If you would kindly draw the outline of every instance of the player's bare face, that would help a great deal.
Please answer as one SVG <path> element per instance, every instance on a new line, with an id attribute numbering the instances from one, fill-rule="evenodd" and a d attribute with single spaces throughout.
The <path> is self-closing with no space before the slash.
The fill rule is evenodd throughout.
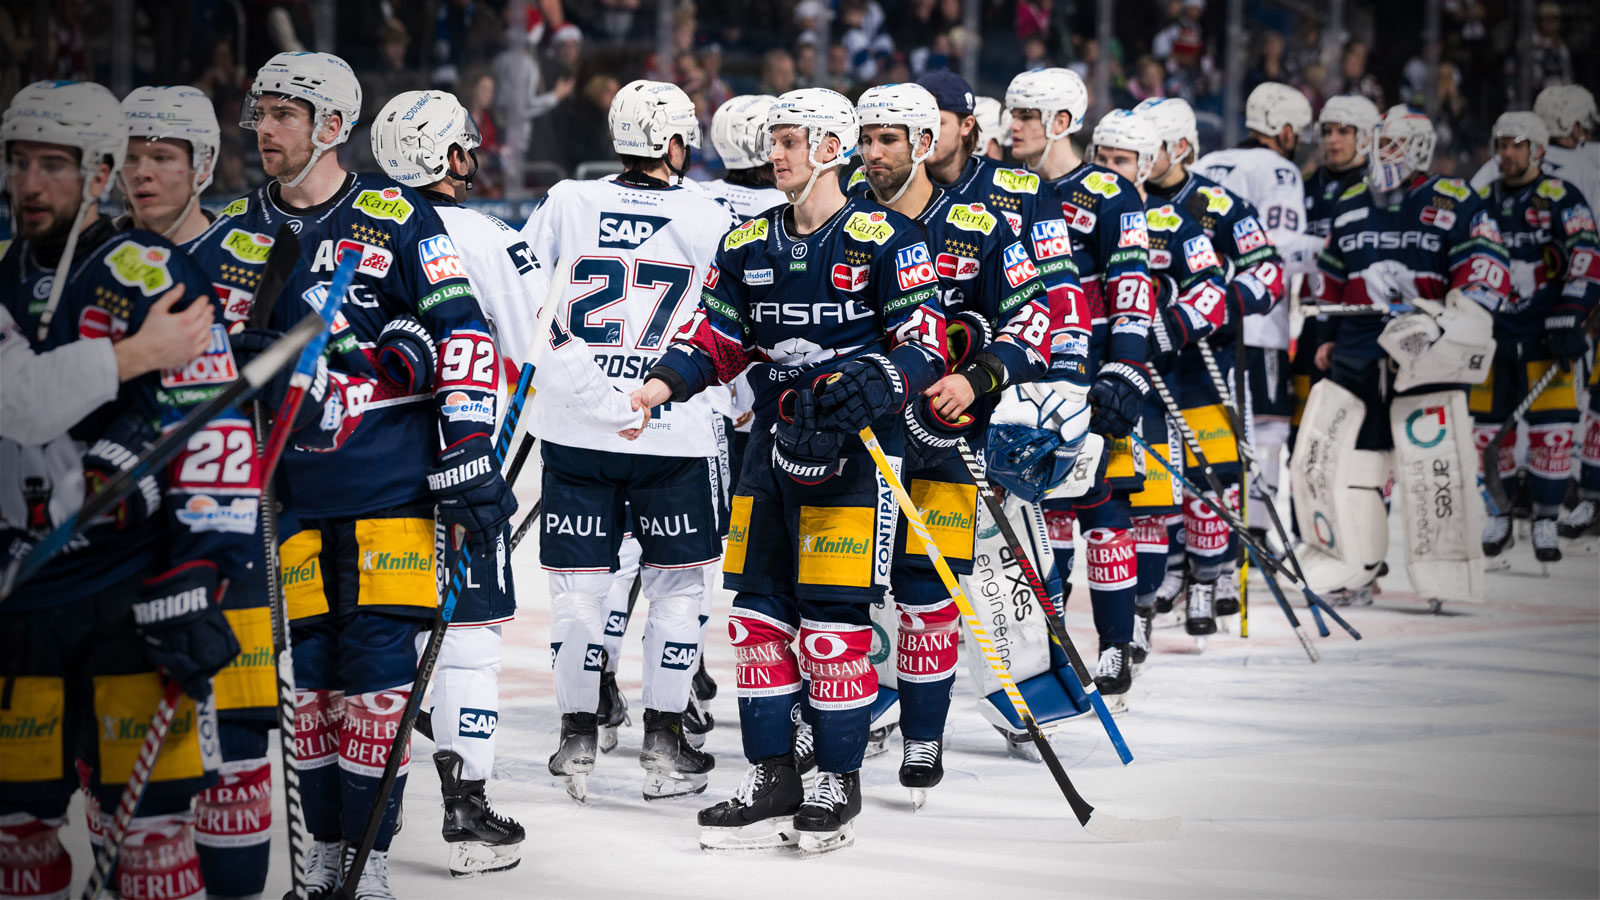
<path id="1" fill-rule="evenodd" d="M 71 228 L 80 205 L 84 186 L 79 164 L 79 151 L 75 148 L 29 141 L 11 141 L 9 145 L 7 183 L 15 208 L 18 236 L 22 239 L 52 241 L 62 239 Z"/>
<path id="2" fill-rule="evenodd" d="M 964 145 L 962 127 L 965 118 L 948 111 L 940 110 L 940 135 L 928 164 L 934 168 L 942 169 L 960 153 Z"/>
<path id="3" fill-rule="evenodd" d="M 881 198 L 892 197 L 911 175 L 913 169 L 911 149 L 905 126 L 875 125 L 863 127 L 859 147 L 862 157 L 865 176 L 875 193 Z"/>
<path id="4" fill-rule="evenodd" d="M 153 140 L 142 138 L 130 139 L 122 174 L 127 201 L 141 227 L 164 232 L 185 209 L 193 192 L 195 172 L 190 144 L 183 140 L 166 138 Z"/>
<path id="5" fill-rule="evenodd" d="M 810 149 L 806 129 L 799 126 L 783 126 L 773 130 L 769 158 L 773 165 L 777 189 L 789 193 L 798 192 L 804 188 L 811 175 L 812 166 L 809 161 Z"/>
<path id="6" fill-rule="evenodd" d="M 1520 183 L 1526 180 L 1532 163 L 1532 144 L 1527 141 L 1520 141 L 1510 137 L 1502 137 L 1495 140 L 1495 146 L 1498 169 L 1503 179 L 1513 183 Z"/>
<path id="7" fill-rule="evenodd" d="M 307 104 L 269 95 L 260 97 L 255 108 L 255 130 L 264 173 L 272 177 L 287 180 L 299 174 L 309 162 L 314 149 L 312 142 L 313 117 Z"/>
<path id="8" fill-rule="evenodd" d="M 1030 161 L 1036 160 L 1043 154 L 1046 144 L 1045 130 L 1040 111 L 1036 109 L 1013 109 L 1010 129 L 1012 141 L 1012 152 L 1019 159 Z"/>
<path id="9" fill-rule="evenodd" d="M 1357 129 L 1353 126 L 1330 122 L 1321 126 L 1320 132 L 1324 161 L 1327 165 L 1336 170 L 1346 170 L 1357 162 Z"/>
<path id="10" fill-rule="evenodd" d="M 1119 148 L 1103 147 L 1097 147 L 1095 151 L 1095 164 L 1108 168 L 1132 182 L 1137 183 L 1139 161 L 1137 152 Z"/>

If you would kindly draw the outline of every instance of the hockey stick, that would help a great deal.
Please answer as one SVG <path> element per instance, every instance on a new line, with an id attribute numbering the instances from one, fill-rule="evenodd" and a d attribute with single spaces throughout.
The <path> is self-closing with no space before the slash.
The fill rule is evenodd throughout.
<path id="1" fill-rule="evenodd" d="M 188 445 L 189 439 L 225 410 L 244 402 L 261 390 L 284 369 L 295 363 L 301 350 L 326 326 L 319 317 L 308 316 L 241 368 L 239 377 L 208 401 L 193 409 L 176 425 L 151 444 L 130 466 L 116 475 L 101 489 L 86 499 L 82 507 L 36 543 L 28 554 L 12 561 L 0 583 L 0 601 L 37 573 L 77 535 L 137 488 L 139 481 L 157 471 Z M 296 258 L 271 256 L 266 266 L 284 265 L 292 271 Z"/>
<path id="2" fill-rule="evenodd" d="M 1480 453 L 1480 460 L 1483 482 L 1497 514 L 1511 509 L 1512 501 L 1505 489 L 1499 471 L 1499 458 L 1500 448 L 1514 431 L 1518 423 L 1546 389 L 1564 369 L 1558 363 L 1552 363 L 1549 369 L 1531 386 L 1527 395 L 1517 404 L 1504 423 L 1493 435 Z M 1591 331 L 1600 319 L 1600 306 L 1596 306 L 1586 318 L 1581 328 L 1586 332 Z"/>
<path id="3" fill-rule="evenodd" d="M 1106 840 L 1127 842 L 1168 840 L 1175 837 L 1181 823 L 1179 816 L 1142 820 L 1121 818 L 1099 811 L 1079 794 L 1034 719 L 1024 699 L 969 601 L 939 550 L 925 520 L 887 459 L 872 429 L 868 426 L 859 430 L 859 436 L 878 469 L 882 479 L 890 488 L 913 531 L 923 543 L 925 550 L 988 662 L 1082 827 L 1090 834 Z"/>
<path id="4" fill-rule="evenodd" d="M 1308 317 L 1324 316 L 1335 317 L 1359 317 L 1381 315 L 1399 315 L 1416 312 L 1417 308 L 1409 303 L 1376 303 L 1363 305 L 1355 304 L 1304 304 L 1299 306 L 1301 313 Z"/>
<path id="5" fill-rule="evenodd" d="M 509 550 L 515 550 L 538 517 L 542 509 L 542 496 L 529 513 L 514 531 L 509 546 Z"/>
<path id="6" fill-rule="evenodd" d="M 118 860 L 123 841 L 136 809 L 145 791 L 156 760 L 172 723 L 181 694 L 181 686 L 176 679 L 169 679 L 146 732 L 145 738 L 122 794 L 108 831 L 104 836 L 102 850 L 96 857 L 95 865 L 81 895 L 84 900 L 98 900 Z"/>
<path id="7" fill-rule="evenodd" d="M 959 438 L 957 449 L 990 513 L 1043 611 L 1052 638 L 1068 656 L 1082 689 L 1072 698 L 1076 702 L 1089 701 L 1123 764 L 1131 764 L 1133 756 L 1074 644 L 1065 630 L 1063 611 L 1055 605 L 1005 513 L 1002 503 L 965 438 Z"/>
<path id="8" fill-rule="evenodd" d="M 1244 405 L 1249 395 L 1245 365 L 1246 353 L 1243 300 L 1241 295 L 1234 336 L 1235 354 L 1233 408 L 1236 415 L 1242 422 L 1248 414 Z M 1250 553 L 1240 553 L 1239 567 L 1240 637 L 1247 639 L 1249 635 L 1249 583 Z M 1216 383 L 1225 384 L 1220 377 L 1220 370 L 1216 365 L 1208 343 L 1202 340 L 1203 356 Z M 1248 531 L 1249 521 L 1248 510 L 1249 498 L 1247 490 L 1241 502 L 1240 519 Z M 1242 429 L 1235 429 L 1236 441 L 1248 442 L 1249 434 Z M 1270 507 L 1273 500 L 1265 500 Z M 1255 456 L 1252 446 L 1251 457 Z"/>

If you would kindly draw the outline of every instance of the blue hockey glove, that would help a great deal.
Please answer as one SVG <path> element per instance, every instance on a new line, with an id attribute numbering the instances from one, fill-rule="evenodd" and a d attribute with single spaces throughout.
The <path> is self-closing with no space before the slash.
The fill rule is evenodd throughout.
<path id="1" fill-rule="evenodd" d="M 1139 420 L 1146 396 L 1151 388 L 1145 369 L 1140 365 L 1119 361 L 1102 365 L 1089 391 L 1088 400 L 1093 411 L 1088 430 L 1117 438 L 1127 437 Z"/>
<path id="2" fill-rule="evenodd" d="M 378 369 L 384 377 L 409 395 L 424 393 L 430 386 L 437 367 L 437 347 L 432 336 L 416 318 L 408 316 L 399 316 L 387 323 L 380 334 L 377 346 Z"/>
<path id="3" fill-rule="evenodd" d="M 905 467 L 907 471 L 930 467 L 943 461 L 953 454 L 957 443 L 974 419 L 966 413 L 959 414 L 954 422 L 945 420 L 932 407 L 928 397 L 918 397 L 904 407 L 905 433 Z"/>

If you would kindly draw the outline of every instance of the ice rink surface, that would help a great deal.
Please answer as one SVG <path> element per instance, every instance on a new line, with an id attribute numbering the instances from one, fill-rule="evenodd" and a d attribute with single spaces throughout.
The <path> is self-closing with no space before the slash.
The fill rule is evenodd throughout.
<path id="1" fill-rule="evenodd" d="M 558 729 L 548 651 L 549 603 L 533 547 L 517 552 L 520 617 L 507 627 L 496 775 L 488 787 L 492 803 L 528 829 L 522 864 L 508 873 L 456 881 L 447 872 L 431 743 L 416 737 L 403 829 L 390 855 L 392 885 L 399 898 L 777 898 L 1190 897 L 1598 897 L 1600 879 L 1600 553 L 1567 545 L 1567 558 L 1542 578 L 1525 538 L 1510 552 L 1511 570 L 1490 574 L 1488 603 L 1450 605 L 1432 616 L 1396 564 L 1373 607 L 1342 610 L 1365 639 L 1355 643 L 1339 629 L 1316 642 L 1323 661 L 1311 665 L 1262 583 L 1253 582 L 1249 639 L 1218 634 L 1200 655 L 1181 629 L 1157 630 L 1152 658 L 1134 682 L 1129 709 L 1118 721 L 1137 760 L 1124 769 L 1094 718 L 1064 723 L 1051 740 L 1079 790 L 1091 803 L 1122 816 L 1182 815 L 1181 835 L 1169 843 L 1114 846 L 1084 835 L 1043 765 L 1013 760 L 977 712 L 968 678 L 959 676 L 947 736 L 946 779 L 916 814 L 898 783 L 899 741 L 863 767 L 864 803 L 855 846 L 812 860 L 788 854 L 709 855 L 698 849 L 695 811 L 734 793 L 746 767 L 739 746 L 732 654 L 723 628 L 731 594 L 720 595 L 708 642 L 708 667 L 722 688 L 710 706 L 719 724 L 706 743 L 719 762 L 704 795 L 648 803 L 641 798 L 639 665 L 644 603 L 630 624 L 620 676 L 635 721 L 589 779 L 589 805 L 576 806 L 544 768 Z M 1096 644 L 1082 581 L 1068 604 L 1069 630 L 1091 664 Z M 277 792 L 270 898 L 288 887 L 281 797 Z M 87 844 L 75 802 L 70 836 L 79 884 L 87 868 Z"/>

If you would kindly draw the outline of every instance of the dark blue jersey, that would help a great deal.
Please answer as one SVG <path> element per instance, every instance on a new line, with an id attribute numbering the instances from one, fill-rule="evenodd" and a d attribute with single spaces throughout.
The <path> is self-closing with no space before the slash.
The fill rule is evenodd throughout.
<path id="1" fill-rule="evenodd" d="M 1149 262 L 1151 274 L 1164 283 L 1159 290 L 1161 309 L 1176 308 L 1183 333 L 1170 335 L 1176 344 L 1187 346 L 1210 335 L 1223 322 L 1225 274 L 1222 260 L 1198 219 L 1188 208 L 1169 202 L 1170 198 L 1152 194 L 1147 199 L 1147 221 L 1149 236 Z M 1185 353 L 1199 352 L 1189 348 Z"/>
<path id="2" fill-rule="evenodd" d="M 1282 258 L 1252 204 L 1243 198 L 1202 175 L 1191 173 L 1181 182 L 1166 190 L 1147 182 L 1145 186 L 1152 202 L 1158 199 L 1184 210 L 1187 217 L 1195 220 L 1210 239 L 1226 270 L 1227 309 L 1234 311 L 1223 316 L 1230 324 L 1241 308 L 1245 315 L 1268 313 L 1282 298 L 1285 288 L 1285 272 Z"/>
<path id="3" fill-rule="evenodd" d="M 1518 338 L 1534 337 L 1543 331 L 1543 319 L 1559 306 L 1573 306 L 1580 320 L 1594 305 L 1600 293 L 1600 267 L 1595 260 L 1599 250 L 1593 213 L 1579 192 L 1561 179 L 1543 173 L 1521 188 L 1509 188 L 1499 179 L 1478 190 L 1498 226 L 1509 260 L 1511 294 L 1496 316 L 1497 330 Z"/>
<path id="4" fill-rule="evenodd" d="M 1327 166 L 1320 166 L 1305 183 L 1306 233 L 1325 238 L 1330 234 L 1334 212 L 1334 208 L 1341 196 L 1364 177 L 1365 166 L 1357 165 L 1342 171 L 1336 171 Z"/>

